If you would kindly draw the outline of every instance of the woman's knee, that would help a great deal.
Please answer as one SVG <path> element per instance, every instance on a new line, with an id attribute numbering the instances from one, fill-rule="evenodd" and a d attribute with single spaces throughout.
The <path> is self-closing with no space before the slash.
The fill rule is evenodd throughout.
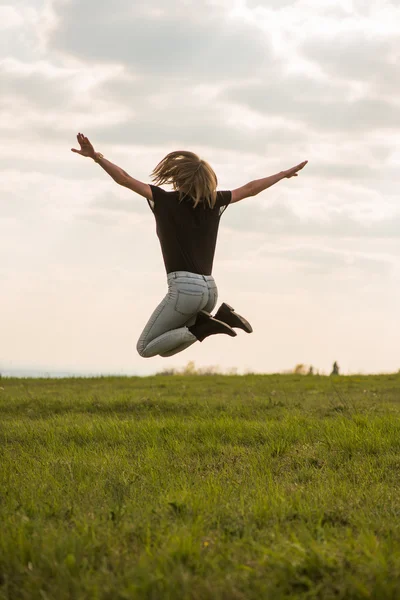
<path id="1" fill-rule="evenodd" d="M 145 343 L 144 340 L 140 339 L 139 339 L 136 346 L 137 351 L 140 356 L 144 358 L 149 358 L 150 356 L 147 351 L 147 348 Z"/>

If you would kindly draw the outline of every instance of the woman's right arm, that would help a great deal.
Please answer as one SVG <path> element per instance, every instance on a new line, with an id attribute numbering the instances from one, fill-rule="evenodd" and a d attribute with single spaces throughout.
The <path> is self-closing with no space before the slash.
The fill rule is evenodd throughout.
<path id="1" fill-rule="evenodd" d="M 74 152 L 86 157 L 92 158 L 96 162 L 113 178 L 116 183 L 128 188 L 142 196 L 151 200 L 153 199 L 152 191 L 149 185 L 131 177 L 128 173 L 116 165 L 104 158 L 104 156 L 100 153 L 95 151 L 93 146 L 90 142 L 87 137 L 80 133 L 77 136 L 78 143 L 80 144 L 80 150 L 76 149 L 70 149 Z"/>
<path id="2" fill-rule="evenodd" d="M 303 169 L 308 161 L 305 161 L 294 167 L 271 176 L 256 180 L 254 180 L 239 188 L 232 190 L 232 198 L 231 203 L 237 202 L 245 198 L 257 195 L 258 194 L 268 188 L 285 178 L 289 178 L 297 176 L 299 170 Z"/>

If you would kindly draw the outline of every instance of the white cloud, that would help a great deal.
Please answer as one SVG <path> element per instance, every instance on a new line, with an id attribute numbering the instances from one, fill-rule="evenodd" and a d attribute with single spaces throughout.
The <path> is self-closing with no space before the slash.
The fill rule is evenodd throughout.
<path id="1" fill-rule="evenodd" d="M 400 56 L 400 42 L 398 33 L 392 35 L 372 33 L 346 31 L 337 35 L 315 37 L 304 42 L 301 47 L 306 56 L 320 65 L 324 73 L 339 80 L 345 80 L 353 82 L 357 81 L 363 84 L 366 91 L 377 96 L 400 100 L 400 92 L 396 85 L 397 73 L 397 66 Z M 400 10 L 396 18 L 400 20 Z"/>
<path id="2" fill-rule="evenodd" d="M 23 22 L 23 18 L 20 12 L 14 7 L 10 5 L 0 5 L 0 30 L 11 30 L 17 28 L 21 26 Z"/>
<path id="3" fill-rule="evenodd" d="M 270 115 L 278 115 L 293 122 L 309 126 L 320 131 L 340 131 L 346 134 L 350 131 L 363 132 L 379 129 L 400 129 L 399 106 L 392 101 L 367 96 L 357 99 L 350 99 L 351 90 L 339 85 L 323 84 L 304 77 L 288 77 L 265 83 L 243 84 L 239 87 L 235 87 L 226 95 L 226 99 L 232 102 L 239 103 L 259 112 Z"/>
<path id="4" fill-rule="evenodd" d="M 302 270 L 306 274 L 316 275 L 323 278 L 335 275 L 344 276 L 352 276 L 362 280 L 366 272 L 369 277 L 374 276 L 390 276 L 392 269 L 395 257 L 377 256 L 346 250 L 333 249 L 325 246 L 307 245 L 293 245 L 287 248 L 264 250 L 269 257 L 275 257 L 284 260 Z"/>
<path id="5" fill-rule="evenodd" d="M 186 79 L 187 83 L 198 79 L 215 80 L 246 76 L 250 68 L 262 68 L 272 60 L 267 40 L 260 32 L 236 19 L 229 17 L 223 7 L 211 6 L 206 2 L 198 2 L 195 12 L 190 2 L 169 2 L 165 11 L 165 3 L 152 2 L 150 11 L 147 3 L 130 4 L 123 0 L 113 4 L 113 19 L 109 14 L 109 6 L 90 0 L 83 3 L 75 0 L 64 3 L 54 3 L 53 8 L 57 16 L 57 24 L 49 37 L 48 47 L 63 53 L 95 62 L 110 62 L 127 64 L 134 74 L 151 73 L 154 77 L 167 76 Z M 186 93 L 183 86 L 182 94 Z"/>
<path id="6" fill-rule="evenodd" d="M 254 204 L 247 210 L 243 207 L 237 208 L 233 207 L 226 214 L 226 222 L 230 227 L 241 230 L 263 232 L 269 236 L 275 236 L 288 235 L 305 237 L 322 236 L 346 238 L 369 238 L 400 239 L 400 212 L 395 213 L 391 216 L 384 218 L 356 218 L 349 209 L 345 210 L 326 206 L 323 214 L 313 215 L 312 209 L 305 215 L 301 216 L 287 203 L 280 201 L 278 202 L 270 203 L 264 207 Z"/>

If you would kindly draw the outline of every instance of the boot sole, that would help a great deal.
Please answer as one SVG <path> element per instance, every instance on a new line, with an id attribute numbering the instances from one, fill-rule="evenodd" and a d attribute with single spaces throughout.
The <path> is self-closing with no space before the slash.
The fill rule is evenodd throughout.
<path id="1" fill-rule="evenodd" d="M 211 320 L 216 323 L 218 323 L 222 328 L 224 330 L 219 333 L 223 333 L 228 335 L 232 337 L 236 337 L 237 333 L 232 329 L 230 325 L 211 316 Z"/>
<path id="2" fill-rule="evenodd" d="M 249 322 L 245 318 L 238 314 L 234 312 L 234 308 L 224 302 L 222 306 L 224 306 L 229 310 L 229 314 L 228 318 L 230 322 L 227 324 L 232 327 L 236 327 L 242 329 L 248 333 L 252 333 L 253 330 Z"/>
<path id="3" fill-rule="evenodd" d="M 237 334 L 228 324 L 213 317 L 206 311 L 203 310 L 198 312 L 198 318 L 204 319 L 203 322 L 198 323 L 197 321 L 193 326 L 189 327 L 189 331 L 201 342 L 208 337 L 212 335 L 219 334 L 226 334 L 232 337 L 236 337 Z"/>

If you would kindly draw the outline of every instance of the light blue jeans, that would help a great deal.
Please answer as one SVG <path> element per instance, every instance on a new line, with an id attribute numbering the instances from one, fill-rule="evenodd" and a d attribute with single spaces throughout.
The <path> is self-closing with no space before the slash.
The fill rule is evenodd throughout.
<path id="1" fill-rule="evenodd" d="M 184 350 L 198 340 L 187 328 L 195 323 L 197 313 L 203 309 L 211 313 L 217 303 L 218 292 L 214 277 L 183 271 L 177 271 L 167 274 L 168 293 L 152 314 L 137 343 L 137 351 L 143 358 L 149 358 L 158 355 L 165 357 L 171 356 Z"/>

